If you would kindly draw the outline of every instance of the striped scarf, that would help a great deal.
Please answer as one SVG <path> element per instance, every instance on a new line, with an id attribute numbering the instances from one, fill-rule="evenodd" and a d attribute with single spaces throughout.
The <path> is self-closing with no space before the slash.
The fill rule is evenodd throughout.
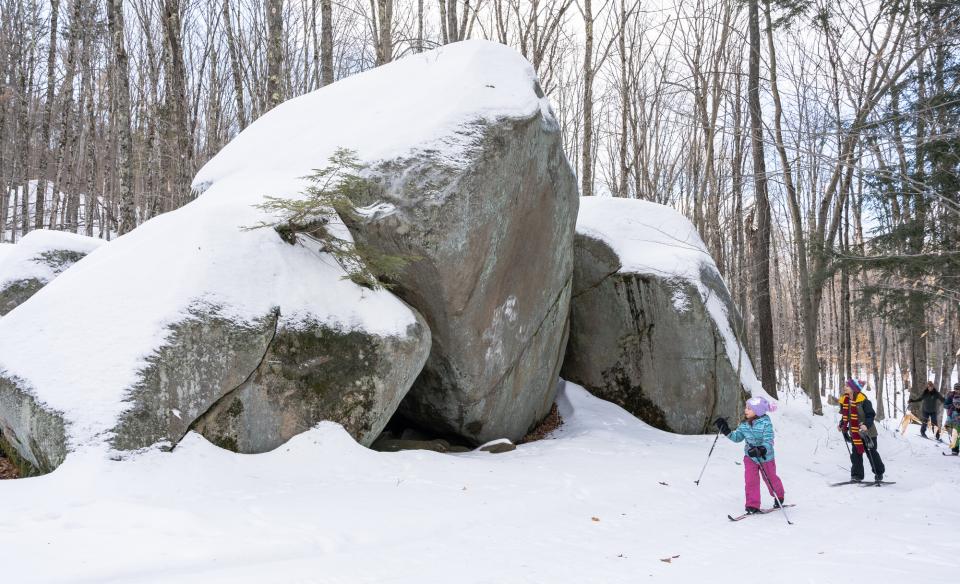
<path id="1" fill-rule="evenodd" d="M 853 400 L 847 395 L 842 396 L 840 399 L 842 419 L 841 427 L 845 430 L 849 432 L 852 443 L 857 453 L 864 454 L 864 443 L 860 433 L 860 428 L 861 422 L 859 418 L 859 413 L 857 405 L 865 399 L 861 393 L 857 392 Z"/>

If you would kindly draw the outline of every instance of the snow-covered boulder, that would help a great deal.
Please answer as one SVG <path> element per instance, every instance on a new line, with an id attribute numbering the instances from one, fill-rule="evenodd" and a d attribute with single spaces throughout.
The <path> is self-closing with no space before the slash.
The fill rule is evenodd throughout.
<path id="1" fill-rule="evenodd" d="M 715 416 L 738 416 L 744 389 L 749 393 L 763 392 L 741 340 L 743 329 L 740 316 L 715 265 L 693 225 L 679 213 L 662 205 L 638 200 L 592 197 L 581 199 L 576 238 L 574 282 L 569 341 L 562 376 L 587 388 L 595 395 L 614 402 L 656 427 L 679 433 L 706 432 Z"/>
<path id="2" fill-rule="evenodd" d="M 9 312 L 24 302 L 61 273 L 105 242 L 102 240 L 66 232 L 45 230 L 36 230 L 29 233 L 16 244 L 0 244 L 0 316 Z"/>
<path id="3" fill-rule="evenodd" d="M 194 183 L 200 188 L 225 176 L 276 174 L 299 177 L 324 164 L 336 147 L 352 150 L 367 166 L 367 174 L 379 187 L 370 203 L 349 226 L 355 239 L 388 254 L 415 258 L 393 283 L 395 293 L 423 314 L 433 334 L 433 348 L 425 369 L 401 406 L 401 413 L 421 426 L 479 444 L 500 436 L 517 440 L 548 411 L 555 398 L 557 377 L 564 351 L 572 269 L 573 234 L 578 201 L 575 179 L 562 150 L 559 129 L 530 64 L 510 48 L 486 41 L 466 41 L 408 57 L 283 104 L 251 126 L 202 169 Z"/>
<path id="4" fill-rule="evenodd" d="M 429 352 L 430 334 L 418 313 L 387 291 L 362 288 L 344 278 L 346 272 L 310 239 L 290 246 L 272 228 L 247 229 L 272 218 L 257 206 L 265 195 L 294 196 L 303 190 L 302 171 L 283 173 L 230 173 L 217 179 L 197 200 L 178 210 L 157 217 L 101 248 L 48 284 L 24 304 L 0 319 L 0 431 L 22 458 L 43 472 L 57 467 L 70 451 L 90 447 L 129 451 L 157 444 L 174 445 L 194 426 L 222 445 L 250 453 L 269 448 L 325 419 L 343 424 L 358 441 L 369 445 L 385 425 L 421 370 Z M 215 415 L 224 404 L 225 416 Z M 269 116 L 256 123 L 271 124 Z"/>

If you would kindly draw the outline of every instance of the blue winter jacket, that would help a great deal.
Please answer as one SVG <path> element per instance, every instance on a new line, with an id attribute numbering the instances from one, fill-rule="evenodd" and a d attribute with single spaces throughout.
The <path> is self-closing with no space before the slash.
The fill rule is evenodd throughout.
<path id="1" fill-rule="evenodd" d="M 766 454 L 760 462 L 767 462 L 774 459 L 774 431 L 772 423 L 767 415 L 763 415 L 755 418 L 751 421 L 742 421 L 739 426 L 728 435 L 729 439 L 735 442 L 745 441 L 744 452 L 751 446 L 764 446 L 766 449 Z"/>

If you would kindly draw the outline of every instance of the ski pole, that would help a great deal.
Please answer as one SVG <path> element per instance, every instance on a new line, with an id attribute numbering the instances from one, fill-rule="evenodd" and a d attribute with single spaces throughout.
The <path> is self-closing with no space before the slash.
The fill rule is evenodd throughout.
<path id="1" fill-rule="evenodd" d="M 852 473 L 853 455 L 850 445 L 849 446 L 846 432 L 842 432 L 843 438 L 843 442 L 848 452 L 848 458 L 851 464 L 850 472 Z M 850 440 L 852 441 L 852 437 Z"/>
<path id="2" fill-rule="evenodd" d="M 873 440 L 867 435 L 864 436 L 864 449 L 867 455 L 868 461 L 875 476 L 877 475 L 876 466 L 871 453 L 871 450 L 874 446 Z"/>
<path id="3" fill-rule="evenodd" d="M 718 432 L 712 445 L 707 458 L 698 477 L 695 483 L 699 487 L 699 483 L 704 473 L 710 458 L 721 433 Z"/>
<path id="4" fill-rule="evenodd" d="M 757 463 L 768 489 L 772 493 L 777 505 L 783 513 L 788 525 L 793 525 L 786 512 L 783 503 L 776 494 L 772 484 L 766 472 L 760 459 L 756 459 L 750 458 Z"/>

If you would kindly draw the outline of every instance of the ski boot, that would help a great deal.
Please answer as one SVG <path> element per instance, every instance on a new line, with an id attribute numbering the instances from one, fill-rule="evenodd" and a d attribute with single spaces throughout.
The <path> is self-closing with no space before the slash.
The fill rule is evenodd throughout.
<path id="1" fill-rule="evenodd" d="M 773 505 L 774 508 L 781 508 L 781 506 L 785 505 L 784 500 L 785 502 L 785 497 L 781 497 L 779 501 L 775 498 Z"/>
<path id="2" fill-rule="evenodd" d="M 745 512 L 748 514 L 756 514 L 761 513 L 761 509 L 760 509 L 756 507 L 751 507 L 747 506 L 749 507 L 745 507 Z"/>
<path id="3" fill-rule="evenodd" d="M 876 483 L 879 483 L 883 481 L 883 474 L 881 473 L 877 473 L 874 478 Z"/>

